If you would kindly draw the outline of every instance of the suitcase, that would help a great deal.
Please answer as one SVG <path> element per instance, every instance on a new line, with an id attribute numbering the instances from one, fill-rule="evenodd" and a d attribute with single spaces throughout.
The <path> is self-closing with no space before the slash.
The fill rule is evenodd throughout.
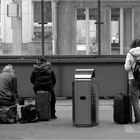
<path id="1" fill-rule="evenodd" d="M 114 98 L 114 107 L 113 118 L 115 123 L 121 124 L 125 124 L 132 123 L 132 104 L 130 95 L 118 94 L 119 95 L 115 95 Z"/>
<path id="2" fill-rule="evenodd" d="M 49 121 L 51 118 L 51 110 L 50 105 L 51 97 L 51 93 L 47 91 L 37 91 L 36 100 L 35 102 L 37 111 L 38 111 L 39 119 L 41 121 Z"/>

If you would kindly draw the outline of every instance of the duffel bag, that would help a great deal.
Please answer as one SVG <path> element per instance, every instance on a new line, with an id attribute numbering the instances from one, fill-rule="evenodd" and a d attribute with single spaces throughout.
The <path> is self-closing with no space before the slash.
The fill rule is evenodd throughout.
<path id="1" fill-rule="evenodd" d="M 12 105 L 14 106 L 0 106 L 0 123 L 8 123 L 9 124 L 16 123 L 17 113 L 17 109 L 16 105 Z"/>

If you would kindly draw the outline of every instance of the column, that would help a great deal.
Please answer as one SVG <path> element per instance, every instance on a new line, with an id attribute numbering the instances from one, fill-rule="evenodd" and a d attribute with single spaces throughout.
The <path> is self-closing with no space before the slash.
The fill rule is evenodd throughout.
<path id="1" fill-rule="evenodd" d="M 22 9 L 22 0 L 13 0 L 13 4 L 15 4 L 19 5 L 19 12 L 21 12 L 17 15 L 19 16 L 11 17 L 12 31 L 12 35 L 13 39 L 12 37 L 13 41 L 13 54 L 16 55 L 21 55 L 22 53 L 22 17 L 21 13 Z"/>
<path id="2" fill-rule="evenodd" d="M 56 47 L 57 41 L 57 1 L 56 0 L 52 0 L 52 31 L 53 35 L 52 42 L 52 50 L 53 48 L 52 53 L 55 54 L 57 53 L 57 45 Z"/>

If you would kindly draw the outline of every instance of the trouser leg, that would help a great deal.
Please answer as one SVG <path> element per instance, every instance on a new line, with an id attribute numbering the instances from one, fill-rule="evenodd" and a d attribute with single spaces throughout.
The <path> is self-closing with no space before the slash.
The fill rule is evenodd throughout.
<path id="1" fill-rule="evenodd" d="M 51 93 L 51 100 L 50 104 L 51 108 L 51 116 L 55 116 L 55 111 L 56 113 L 55 107 L 56 99 L 54 91 L 52 92 Z"/>
<path id="2" fill-rule="evenodd" d="M 131 94 L 132 100 L 132 104 L 134 111 L 135 121 L 140 121 L 140 114 L 139 101 L 139 90 L 135 82 L 136 81 L 131 81 L 130 84 L 130 89 L 129 89 Z"/>
<path id="3" fill-rule="evenodd" d="M 139 101 L 137 93 L 133 93 L 132 97 L 132 101 L 134 112 L 135 119 L 136 121 L 140 121 L 140 112 L 139 105 Z"/>

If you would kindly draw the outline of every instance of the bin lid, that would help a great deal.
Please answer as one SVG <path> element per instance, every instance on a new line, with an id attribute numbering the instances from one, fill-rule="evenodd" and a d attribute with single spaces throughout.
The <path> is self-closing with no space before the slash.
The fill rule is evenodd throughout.
<path id="1" fill-rule="evenodd" d="M 90 79 L 95 77 L 95 69 L 75 69 L 75 79 Z"/>

